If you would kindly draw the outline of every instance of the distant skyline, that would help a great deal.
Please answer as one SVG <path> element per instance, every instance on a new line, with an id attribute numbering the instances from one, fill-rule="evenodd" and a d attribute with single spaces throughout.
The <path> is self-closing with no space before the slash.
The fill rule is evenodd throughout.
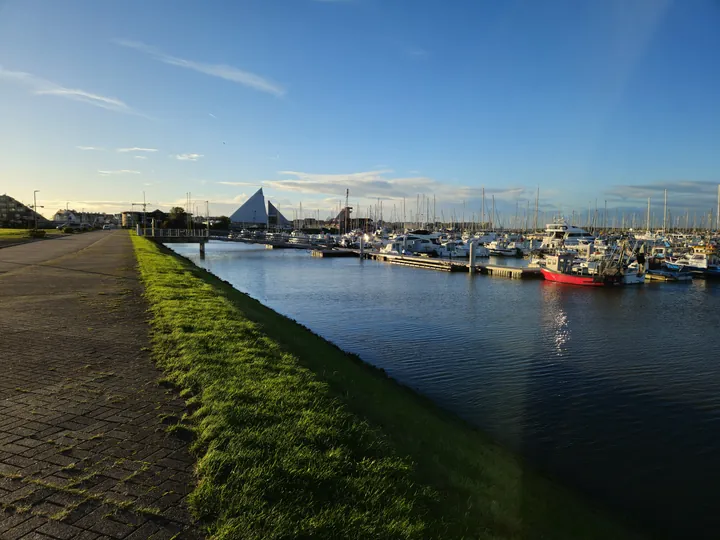
<path id="1" fill-rule="evenodd" d="M 331 216 L 350 188 L 350 204 L 363 210 L 383 201 L 384 215 L 399 215 L 405 198 L 406 214 L 412 220 L 418 196 L 434 198 L 437 215 L 479 215 L 482 187 L 506 223 L 533 204 L 540 187 L 540 211 L 585 214 L 590 206 L 641 214 L 652 196 L 654 213 L 661 217 L 664 189 L 673 216 L 715 213 L 720 172 L 720 71 L 720 3 L 713 0 L 683 2 L 667 0 L 509 1 L 258 0 L 198 3 L 182 0 L 108 2 L 33 0 L 0 0 L 0 192 L 29 203 L 34 189 L 45 216 L 65 206 L 117 213 L 146 198 L 150 207 L 184 206 L 187 191 L 202 206 L 209 200 L 212 215 L 229 215 L 260 187 L 289 219 L 298 214 Z"/>

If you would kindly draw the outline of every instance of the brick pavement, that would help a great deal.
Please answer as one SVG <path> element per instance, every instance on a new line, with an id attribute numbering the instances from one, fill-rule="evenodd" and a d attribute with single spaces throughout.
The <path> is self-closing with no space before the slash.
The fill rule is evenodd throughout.
<path id="1" fill-rule="evenodd" d="M 179 421 L 185 411 L 184 402 L 171 390 L 158 383 L 162 376 L 148 355 L 148 329 L 132 245 L 126 231 L 102 231 L 44 242 L 38 242 L 0 250 L 0 539 L 134 539 L 197 538 L 201 536 L 186 507 L 185 498 L 194 485 L 193 464 L 186 442 L 165 432 L 168 426 Z"/>

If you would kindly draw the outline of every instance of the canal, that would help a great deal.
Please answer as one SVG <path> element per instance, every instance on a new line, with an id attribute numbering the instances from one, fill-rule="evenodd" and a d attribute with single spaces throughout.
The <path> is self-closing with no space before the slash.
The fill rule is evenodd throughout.
<path id="1" fill-rule="evenodd" d="M 372 364 L 483 430 L 503 445 L 528 458 L 537 467 L 659 537 L 715 538 L 720 527 L 717 488 L 720 478 L 720 371 L 717 335 L 720 324 L 720 284 L 698 280 L 689 284 L 648 284 L 634 288 L 599 290 L 553 284 L 540 280 L 513 280 L 401 267 L 369 260 L 313 258 L 303 250 L 271 250 L 242 244 L 210 242 L 205 260 L 199 260 L 196 246 L 175 245 L 170 247 L 277 311 L 292 318 Z"/>

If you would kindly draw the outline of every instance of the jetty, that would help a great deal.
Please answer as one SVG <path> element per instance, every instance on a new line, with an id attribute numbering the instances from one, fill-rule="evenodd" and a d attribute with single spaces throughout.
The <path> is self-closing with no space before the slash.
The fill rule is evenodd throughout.
<path id="1" fill-rule="evenodd" d="M 398 265 L 449 272 L 465 272 L 478 273 L 498 277 L 504 277 L 514 279 L 524 279 L 543 278 L 539 268 L 484 264 L 477 263 L 471 266 L 467 260 L 453 260 L 416 256 L 387 254 L 379 252 L 366 252 L 362 255 L 366 258 Z"/>

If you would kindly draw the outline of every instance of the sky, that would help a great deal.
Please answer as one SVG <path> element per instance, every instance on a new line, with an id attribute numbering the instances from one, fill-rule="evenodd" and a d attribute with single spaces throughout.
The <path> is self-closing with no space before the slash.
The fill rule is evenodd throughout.
<path id="1" fill-rule="evenodd" d="M 487 209 L 493 196 L 501 221 L 534 206 L 538 187 L 541 212 L 584 215 L 596 203 L 616 211 L 643 212 L 651 196 L 654 214 L 661 215 L 665 189 L 673 216 L 715 210 L 720 173 L 720 0 L 503 0 L 268 0 L 198 1 L 170 0 L 107 2 L 76 0 L 0 0 L 0 191 L 28 203 L 35 189 L 46 216 L 63 207 L 115 213 L 145 199 L 150 207 L 184 206 L 189 191 L 195 208 L 209 202 L 212 215 L 228 215 L 260 187 L 288 218 L 315 216 L 332 215 L 350 189 L 349 202 L 363 215 L 382 201 L 385 218 L 416 218 L 418 196 L 433 200 L 436 217 L 480 216 L 483 187 Z"/>

